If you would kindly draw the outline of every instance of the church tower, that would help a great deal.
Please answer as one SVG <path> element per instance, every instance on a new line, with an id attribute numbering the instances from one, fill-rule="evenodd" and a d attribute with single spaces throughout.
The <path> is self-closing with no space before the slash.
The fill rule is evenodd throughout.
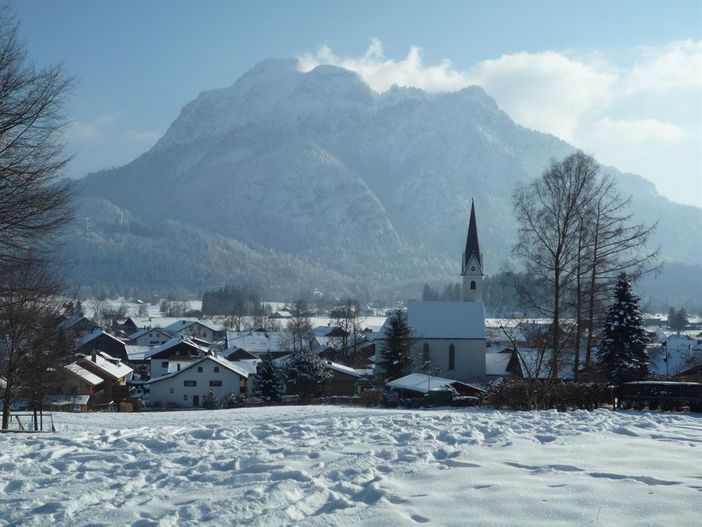
<path id="1" fill-rule="evenodd" d="M 483 302 L 483 281 L 484 277 L 483 266 L 483 259 L 479 245 L 474 205 L 472 200 L 467 240 L 462 262 L 463 292 L 463 301 L 474 302 Z"/>

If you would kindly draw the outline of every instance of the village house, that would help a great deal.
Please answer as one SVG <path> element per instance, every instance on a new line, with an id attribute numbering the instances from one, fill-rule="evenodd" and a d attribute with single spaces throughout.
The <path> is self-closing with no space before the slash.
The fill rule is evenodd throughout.
<path id="1" fill-rule="evenodd" d="M 90 397 L 94 396 L 101 390 L 101 386 L 104 380 L 98 376 L 74 362 L 63 367 L 59 382 L 59 390 L 62 395 L 86 395 Z"/>
<path id="2" fill-rule="evenodd" d="M 94 352 L 76 362 L 79 366 L 103 379 L 102 388 L 104 402 L 117 402 L 126 400 L 129 394 L 127 383 L 133 373 L 133 369 L 119 359 L 111 356 L 103 352 Z"/>
<path id="3" fill-rule="evenodd" d="M 68 338 L 72 341 L 79 339 L 95 331 L 99 326 L 92 320 L 82 315 L 75 315 L 65 319 L 58 324 L 58 328 L 63 330 Z"/>
<path id="4" fill-rule="evenodd" d="M 153 328 L 149 329 L 141 329 L 129 335 L 129 342 L 131 345 L 142 346 L 150 346 L 155 347 L 164 344 L 174 337 L 173 335 L 160 328 Z"/>
<path id="5" fill-rule="evenodd" d="M 185 365 L 204 356 L 210 349 L 200 346 L 187 337 L 180 336 L 173 338 L 164 344 L 155 348 L 145 355 L 145 359 L 149 361 L 150 367 L 149 366 L 151 380 L 166 375 L 181 368 Z"/>
<path id="6" fill-rule="evenodd" d="M 88 396 L 84 404 L 87 410 L 97 404 L 114 403 L 127 400 L 129 396 L 127 383 L 130 379 L 133 370 L 121 361 L 102 352 L 94 352 L 89 356 L 82 357 L 78 360 L 65 366 L 62 370 L 62 374 L 59 378 L 59 391 L 61 395 L 79 396 Z"/>
<path id="7" fill-rule="evenodd" d="M 150 404 L 156 408 L 172 408 L 189 407 L 198 408 L 202 406 L 211 392 L 218 403 L 227 395 L 249 395 L 252 391 L 252 385 L 249 372 L 235 363 L 219 357 L 210 354 L 191 362 L 178 371 L 148 381 L 150 388 Z"/>
<path id="8" fill-rule="evenodd" d="M 98 329 L 78 340 L 76 344 L 77 348 L 76 351 L 83 355 L 89 355 L 96 351 L 101 351 L 106 353 L 113 357 L 123 361 L 128 361 L 128 355 L 126 349 L 126 343 L 122 340 L 100 329 Z"/>
<path id="9" fill-rule="evenodd" d="M 281 331 L 267 331 L 261 328 L 253 328 L 246 331 L 226 331 L 226 340 L 227 350 L 240 349 L 260 358 L 269 352 L 275 356 L 280 356 L 289 353 L 286 345 L 288 338 L 288 333 Z"/>
<path id="10" fill-rule="evenodd" d="M 187 320 L 183 319 L 175 322 L 164 328 L 165 331 L 174 336 L 179 336 L 196 337 L 204 340 L 210 343 L 216 342 L 225 338 L 225 329 L 220 325 L 214 324 L 210 322 L 206 322 L 197 320 Z"/>

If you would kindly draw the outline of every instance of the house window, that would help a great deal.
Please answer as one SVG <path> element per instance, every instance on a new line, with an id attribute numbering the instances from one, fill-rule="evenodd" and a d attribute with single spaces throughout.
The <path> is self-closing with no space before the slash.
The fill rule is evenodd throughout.
<path id="1" fill-rule="evenodd" d="M 203 372 L 203 368 L 202 367 L 198 367 L 197 369 L 198 373 L 202 373 Z"/>
<path id="2" fill-rule="evenodd" d="M 170 393 L 172 394 L 174 393 L 174 389 L 172 386 L 170 389 Z"/>
<path id="3" fill-rule="evenodd" d="M 220 380 L 210 380 L 209 382 L 209 386 L 212 387 L 221 387 L 222 385 L 222 381 Z"/>
<path id="4" fill-rule="evenodd" d="M 188 396 L 186 393 L 183 398 L 183 400 L 187 401 L 188 400 Z"/>
<path id="5" fill-rule="evenodd" d="M 471 281 L 470 285 L 470 289 L 472 290 L 476 290 L 476 283 L 475 281 Z"/>
<path id="6" fill-rule="evenodd" d="M 217 373 L 220 371 L 219 367 L 217 366 L 214 367 L 214 372 Z"/>
<path id="7" fill-rule="evenodd" d="M 449 349 L 448 368 L 450 370 L 454 370 L 455 368 L 455 347 L 453 343 L 449 345 Z"/>
<path id="8" fill-rule="evenodd" d="M 425 342 L 423 345 L 422 352 L 422 357 L 423 367 L 428 367 L 430 362 L 430 349 L 428 343 Z"/>
<path id="9" fill-rule="evenodd" d="M 185 380 L 184 382 L 184 386 L 187 387 L 193 387 L 197 385 L 197 381 L 193 380 Z"/>
<path id="10" fill-rule="evenodd" d="M 169 361 L 162 361 L 161 363 L 161 367 L 164 368 L 168 368 L 169 363 L 167 362 Z"/>

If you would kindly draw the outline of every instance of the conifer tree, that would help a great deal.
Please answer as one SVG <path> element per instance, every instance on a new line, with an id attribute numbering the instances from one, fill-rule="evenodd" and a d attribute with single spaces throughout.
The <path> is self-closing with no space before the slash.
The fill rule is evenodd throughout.
<path id="1" fill-rule="evenodd" d="M 327 369 L 323 359 L 307 347 L 291 352 L 286 365 L 286 379 L 296 385 L 299 395 L 303 400 L 324 395 L 327 390 L 327 384 L 333 375 Z"/>
<path id="2" fill-rule="evenodd" d="M 411 339 L 411 328 L 408 323 L 406 314 L 402 311 L 398 309 L 393 312 L 389 315 L 388 324 L 385 333 L 386 340 L 382 355 L 381 365 L 385 371 L 386 380 L 393 380 L 401 377 L 409 373 L 412 360 L 410 351 Z"/>
<path id="3" fill-rule="evenodd" d="M 258 368 L 256 379 L 256 388 L 257 394 L 266 399 L 272 401 L 278 401 L 280 398 L 281 387 L 283 383 L 283 372 L 275 363 L 270 352 L 263 356 L 263 358 Z"/>
<path id="4" fill-rule="evenodd" d="M 646 348 L 648 338 L 643 327 L 643 319 L 639 306 L 639 298 L 633 293 L 626 274 L 621 273 L 618 278 L 614 293 L 614 303 L 608 308 L 604 331 L 604 335 L 598 351 L 599 362 L 611 382 L 624 382 L 645 379 L 649 372 Z"/>

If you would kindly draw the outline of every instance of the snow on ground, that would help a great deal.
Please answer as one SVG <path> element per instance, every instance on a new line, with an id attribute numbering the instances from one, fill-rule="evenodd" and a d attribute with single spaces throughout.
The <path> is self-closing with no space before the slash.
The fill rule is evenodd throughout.
<path id="1" fill-rule="evenodd" d="M 0 435 L 0 525 L 284 525 L 413 525 L 425 523 L 437 525 L 699 525 L 702 514 L 702 414 L 585 412 L 512 412 L 475 409 L 414 411 L 329 407 L 275 407 L 237 410 L 130 414 L 58 414 L 61 432 L 53 435 Z"/>

